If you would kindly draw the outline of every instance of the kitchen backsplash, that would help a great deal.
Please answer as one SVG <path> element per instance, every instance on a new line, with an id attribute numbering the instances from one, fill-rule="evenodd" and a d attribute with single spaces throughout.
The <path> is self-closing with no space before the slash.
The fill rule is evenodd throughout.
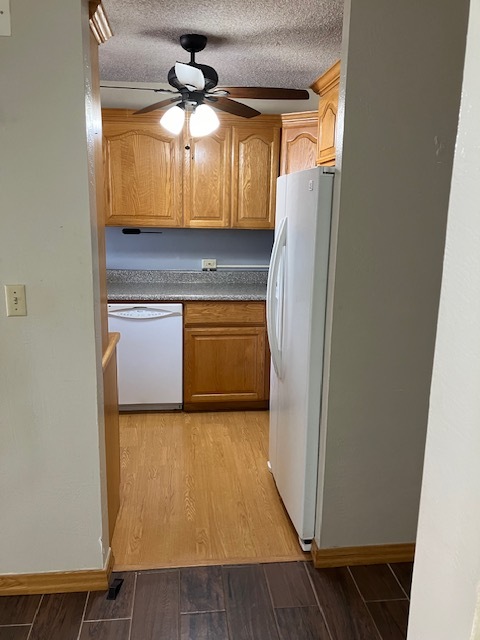
<path id="1" fill-rule="evenodd" d="M 188 270 L 201 270 L 201 260 L 205 258 L 215 258 L 218 265 L 255 265 L 256 269 L 261 265 L 268 266 L 273 242 L 273 230 L 252 230 L 158 229 L 145 229 L 145 231 L 161 231 L 161 234 L 144 233 L 137 235 L 124 235 L 120 227 L 106 227 L 106 249 L 107 269 Z"/>

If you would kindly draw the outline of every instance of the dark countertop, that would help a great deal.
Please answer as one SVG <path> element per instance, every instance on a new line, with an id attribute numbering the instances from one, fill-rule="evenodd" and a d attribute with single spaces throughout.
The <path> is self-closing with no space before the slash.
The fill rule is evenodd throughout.
<path id="1" fill-rule="evenodd" d="M 266 289 L 267 271 L 227 271 L 221 272 L 169 271 L 107 270 L 107 288 L 109 301 L 132 301 L 136 300 L 151 301 L 190 301 L 194 300 L 243 301 L 264 301 L 266 297 Z"/>

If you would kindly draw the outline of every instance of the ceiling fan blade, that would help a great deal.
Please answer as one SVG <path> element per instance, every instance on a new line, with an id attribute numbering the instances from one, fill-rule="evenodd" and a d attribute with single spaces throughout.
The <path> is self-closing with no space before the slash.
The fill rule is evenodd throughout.
<path id="1" fill-rule="evenodd" d="M 178 93 L 177 90 L 146 87 L 140 87 L 118 86 L 104 85 L 100 85 L 100 88 L 109 89 L 120 89 L 131 90 L 148 91 L 152 91 L 156 93 Z"/>
<path id="2" fill-rule="evenodd" d="M 175 98 L 171 98 L 153 104 L 135 112 L 133 115 L 138 115 L 148 113 L 155 110 L 160 109 L 173 103 L 181 101 L 181 96 Z"/>
<path id="3" fill-rule="evenodd" d="M 195 89 L 200 91 L 204 89 L 205 85 L 205 78 L 201 70 L 196 67 L 180 62 L 176 62 L 175 67 L 175 74 L 180 84 L 184 85 L 191 90 Z"/>
<path id="4" fill-rule="evenodd" d="M 222 87 L 221 90 L 229 91 L 229 97 L 233 98 L 256 99 L 291 100 L 300 100 L 309 99 L 309 94 L 307 90 L 261 87 Z"/>
<path id="5" fill-rule="evenodd" d="M 225 97 L 221 96 L 215 96 L 207 95 L 206 99 L 213 104 L 211 105 L 215 108 L 241 117 L 250 118 L 260 115 L 260 112 L 248 106 Z"/>

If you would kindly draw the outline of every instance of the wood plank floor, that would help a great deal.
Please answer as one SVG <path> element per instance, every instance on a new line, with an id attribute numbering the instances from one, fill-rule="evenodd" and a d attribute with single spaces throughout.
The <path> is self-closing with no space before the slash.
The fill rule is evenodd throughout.
<path id="1" fill-rule="evenodd" d="M 60 594 L 41 596 L 10 596 L 0 598 L 0 640 L 294 640 L 406 640 L 411 572 L 412 565 L 384 565 L 315 570 L 310 562 L 285 563 L 195 567 L 114 574 L 112 578 L 123 577 L 124 583 L 116 601 L 106 601 L 106 592 Z"/>
<path id="2" fill-rule="evenodd" d="M 277 493 L 273 479 L 267 468 L 268 448 L 268 411 L 253 412 L 163 413 L 123 414 L 120 419 L 121 467 L 121 505 L 112 544 L 117 570 L 146 569 L 214 564 L 289 561 L 309 558 L 300 549 L 296 534 Z"/>

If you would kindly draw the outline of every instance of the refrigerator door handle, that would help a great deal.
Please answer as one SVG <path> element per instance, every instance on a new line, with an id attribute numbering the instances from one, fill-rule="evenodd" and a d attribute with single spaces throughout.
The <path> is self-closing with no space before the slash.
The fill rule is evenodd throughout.
<path id="1" fill-rule="evenodd" d="M 281 378 L 282 368 L 282 357 L 281 348 L 279 344 L 277 329 L 276 313 L 278 309 L 275 304 L 277 279 L 281 262 L 282 252 L 286 242 L 286 234 L 287 218 L 283 218 L 279 226 L 272 251 L 267 283 L 267 303 L 266 307 L 267 323 L 267 331 L 271 352 L 273 367 L 278 377 Z M 283 285 L 281 291 L 283 296 Z M 281 304 L 283 307 L 283 300 Z"/>

